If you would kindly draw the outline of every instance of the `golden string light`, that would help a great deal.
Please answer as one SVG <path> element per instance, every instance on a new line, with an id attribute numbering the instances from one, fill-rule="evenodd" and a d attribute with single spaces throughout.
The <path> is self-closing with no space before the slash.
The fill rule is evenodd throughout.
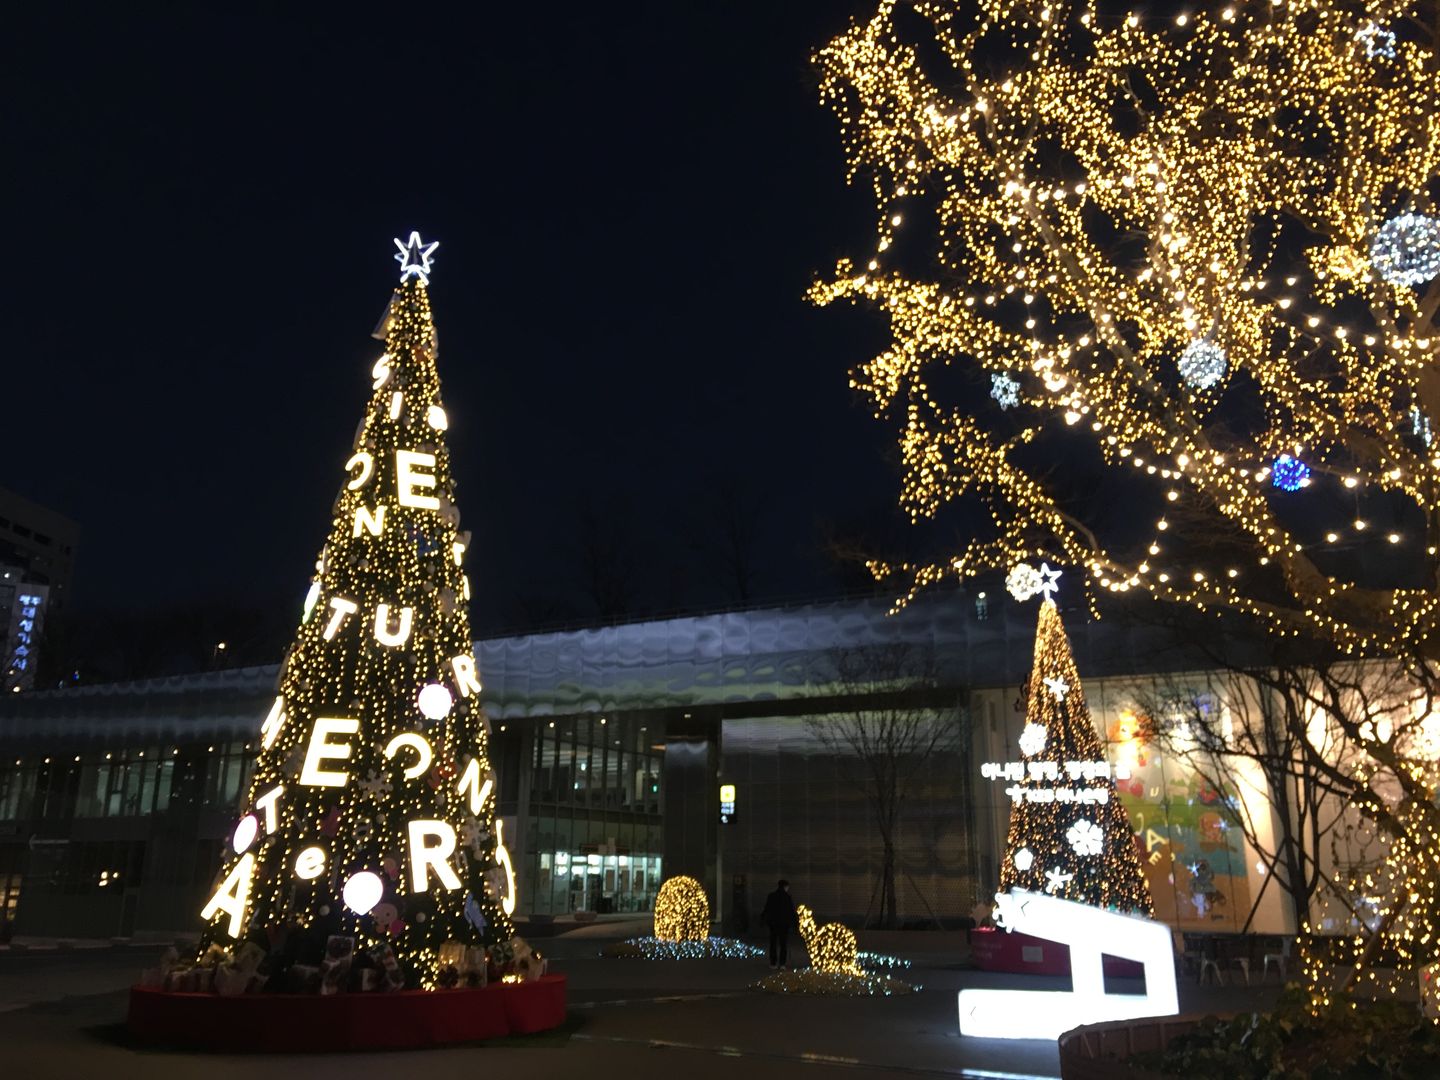
<path id="1" fill-rule="evenodd" d="M 670 942 L 705 941 L 710 935 L 710 909 L 704 887 L 693 877 L 681 875 L 667 879 L 658 890 L 654 912 L 654 937 L 660 941 Z"/>
<path id="2" fill-rule="evenodd" d="M 1004 569 L 1038 552 L 1087 568 L 1093 585 L 1218 610 L 1248 611 L 1279 634 L 1322 636 L 1353 652 L 1377 652 L 1428 641 L 1440 617 L 1436 552 L 1440 544 L 1440 457 L 1429 442 L 1430 417 L 1440 411 L 1440 277 L 1419 280 L 1440 262 L 1440 251 L 1386 249 L 1392 235 L 1414 245 L 1433 243 L 1440 144 L 1440 76 L 1432 48 L 1406 32 L 1378 51 L 1365 29 L 1433 24 L 1435 1 L 1367 0 L 1343 7 L 1319 0 L 1249 0 L 1164 16 L 1086 1 L 986 0 L 976 3 L 881 0 L 872 19 L 854 24 L 817 53 L 821 100 L 839 117 L 850 179 L 869 178 L 876 212 L 873 251 L 845 260 L 809 293 L 819 305 L 845 300 L 877 307 L 889 321 L 891 343 L 851 376 L 879 416 L 896 422 L 904 472 L 900 500 L 916 522 L 971 496 L 985 500 L 994 525 L 950 558 L 928 563 L 872 562 L 876 577 L 908 576 L 906 600 L 934 581 Z M 1093 532 L 1084 506 L 1055 492 L 1034 443 L 1057 434 L 1090 442 L 1102 463 L 1134 480 L 1137 507 L 1162 506 L 1149 540 Z M 1423 563 L 1423 578 L 1403 587 L 1368 586 L 1345 576 L 1323 552 L 1342 537 L 1401 546 Z M 1410 504 L 1405 527 L 1378 533 L 1286 512 L 1286 499 L 1333 506 L 1383 492 Z M 1284 495 L 1271 467 L 1287 454 L 1309 469 L 1310 487 Z M 984 399 L 995 375 L 1020 383 L 1001 400 Z M 957 372 L 982 391 L 956 394 Z"/>

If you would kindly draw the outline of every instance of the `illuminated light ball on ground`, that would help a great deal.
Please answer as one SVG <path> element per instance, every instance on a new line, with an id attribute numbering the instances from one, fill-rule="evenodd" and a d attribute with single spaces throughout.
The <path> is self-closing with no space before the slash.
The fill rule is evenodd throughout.
<path id="1" fill-rule="evenodd" d="M 1370 250 L 1371 264 L 1383 280 L 1395 286 L 1417 287 L 1440 275 L 1440 219 L 1419 214 L 1407 213 L 1388 220 L 1377 232 Z"/>
<path id="2" fill-rule="evenodd" d="M 1288 454 L 1281 454 L 1275 460 L 1272 467 L 1271 481 L 1273 486 L 1283 491 L 1292 492 L 1308 485 L 1310 481 L 1310 468 L 1301 461 Z"/>
<path id="3" fill-rule="evenodd" d="M 361 871 L 351 876 L 342 888 L 342 898 L 347 908 L 359 915 L 364 915 L 371 911 L 379 902 L 383 894 L 384 886 L 379 876 L 369 871 Z"/>
<path id="4" fill-rule="evenodd" d="M 1221 380 L 1227 371 L 1228 361 L 1224 348 L 1204 339 L 1198 339 L 1189 343 L 1178 358 L 1177 367 L 1181 376 L 1188 385 L 1199 390 L 1209 389 Z"/>
<path id="5" fill-rule="evenodd" d="M 710 912 L 705 890 L 694 878 L 682 875 L 668 879 L 660 886 L 655 903 L 654 936 L 661 941 L 702 941 L 708 938 L 710 926 Z"/>
<path id="6" fill-rule="evenodd" d="M 437 683 L 431 683 L 423 687 L 419 692 L 417 701 L 421 714 L 431 721 L 440 721 L 450 714 L 453 704 L 453 697 L 446 687 Z"/>

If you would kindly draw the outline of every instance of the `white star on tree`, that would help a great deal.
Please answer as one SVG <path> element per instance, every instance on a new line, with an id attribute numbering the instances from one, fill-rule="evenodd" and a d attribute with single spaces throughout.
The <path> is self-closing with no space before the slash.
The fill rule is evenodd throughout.
<path id="1" fill-rule="evenodd" d="M 1100 827 L 1087 819 L 1080 819 L 1072 825 L 1065 835 L 1075 853 L 1082 856 L 1100 855 L 1103 850 L 1104 842 L 1104 833 Z"/>
<path id="2" fill-rule="evenodd" d="M 397 238 L 393 241 L 400 252 L 394 257 L 401 265 L 401 283 L 413 276 L 420 278 L 423 283 L 428 284 L 432 253 L 439 247 L 438 242 L 424 243 L 418 232 L 412 231 L 407 243 Z"/>
<path id="3" fill-rule="evenodd" d="M 1047 600 L 1052 599 L 1052 594 L 1058 590 L 1058 580 L 1062 573 L 1061 570 L 1052 568 L 1043 561 L 1038 573 L 1040 579 L 1036 591 L 1042 593 Z"/>
<path id="4" fill-rule="evenodd" d="M 1044 677 L 1043 681 L 1045 685 L 1056 699 L 1063 702 L 1070 687 L 1061 675 L 1060 677 Z"/>
<path id="5" fill-rule="evenodd" d="M 1058 892 L 1067 884 L 1072 881 L 1075 875 L 1071 873 L 1064 873 L 1057 868 L 1053 868 L 1046 871 L 1047 884 L 1045 890 L 1047 894 L 1054 894 Z"/>
<path id="6" fill-rule="evenodd" d="M 1027 756 L 1033 756 L 1042 752 L 1045 746 L 1047 733 L 1043 725 L 1036 723 L 1027 723 L 1022 731 L 1018 741 L 1021 753 Z"/>

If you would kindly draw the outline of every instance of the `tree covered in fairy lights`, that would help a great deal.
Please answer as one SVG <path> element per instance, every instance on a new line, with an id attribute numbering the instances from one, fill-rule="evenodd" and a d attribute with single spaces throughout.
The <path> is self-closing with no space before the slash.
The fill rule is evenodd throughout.
<path id="1" fill-rule="evenodd" d="M 1051 576 L 1038 617 L 1033 666 L 1027 686 L 1025 724 L 1018 741 L 1020 760 L 985 766 L 984 774 L 1004 787 L 1012 802 L 1007 839 L 999 874 L 1001 893 L 1016 887 L 1093 905 L 1151 916 L 1153 904 L 1127 814 L 1117 796 L 1113 772 L 1091 717 L 1058 608 L 1048 594 L 1058 573 L 1044 568 Z M 1015 595 L 1027 595 L 1030 590 L 1020 587 Z"/>
<path id="2" fill-rule="evenodd" d="M 879 0 L 873 18 L 852 25 L 817 53 L 821 99 L 839 118 L 852 180 L 863 175 L 874 193 L 875 241 L 810 290 L 817 304 L 846 300 L 877 308 L 889 320 L 891 344 L 852 374 L 879 418 L 895 423 L 905 472 L 900 502 L 919 523 L 949 507 L 982 506 L 981 529 L 943 559 L 870 562 L 876 578 L 903 577 L 908 597 L 931 582 L 1005 569 L 1036 553 L 1086 569 L 1093 593 L 1138 593 L 1211 612 L 1238 611 L 1315 656 L 1297 739 L 1388 841 L 1388 855 L 1350 885 L 1370 912 L 1339 950 L 1311 939 L 1305 959 L 1313 1006 L 1386 994 L 1440 959 L 1440 816 L 1434 746 L 1440 682 L 1440 453 L 1431 428 L 1440 405 L 1440 5 L 1433 0 L 1220 0 L 1181 10 L 1059 0 Z M 1094 495 L 1096 478 L 1116 476 L 1130 497 L 1126 514 Z M 1056 478 L 1077 461 L 1087 483 Z"/>
<path id="3" fill-rule="evenodd" d="M 856 22 L 817 53 L 821 99 L 839 118 L 851 176 L 870 182 L 877 219 L 873 243 L 811 289 L 815 303 L 849 300 L 879 309 L 889 321 L 891 344 L 852 374 L 880 417 L 895 423 L 905 471 L 901 502 L 918 522 L 952 505 L 983 504 L 985 526 L 959 550 L 933 561 L 871 563 L 876 576 L 906 578 L 909 592 L 950 576 L 968 578 L 1039 553 L 1086 569 L 1093 588 L 1251 614 L 1279 634 L 1315 636 L 1358 654 L 1417 645 L 1433 656 L 1440 609 L 1440 446 L 1432 445 L 1432 419 L 1440 409 L 1440 208 L 1440 78 L 1435 0 L 1216 2 L 1178 10 L 1067 0 L 881 1 L 869 22 Z M 1132 512 L 1097 514 L 1092 485 L 1051 482 L 1061 459 L 1125 475 Z"/>
<path id="4" fill-rule="evenodd" d="M 349 452 L 330 527 L 293 644 L 281 665 L 278 695 L 261 729 L 258 762 L 219 884 L 205 908 L 205 944 L 237 948 L 246 943 L 296 956 L 292 934 L 322 946 L 331 935 L 354 938 L 357 951 L 380 950 L 395 961 L 389 973 L 406 985 L 430 988 L 454 981 L 454 952 L 442 962 L 441 948 L 486 948 L 492 960 L 505 961 L 512 950 L 513 871 L 495 813 L 495 786 L 467 611 L 471 583 L 464 569 L 469 533 L 460 532 L 436 360 L 438 349 L 427 290 L 432 249 L 415 234 L 400 247 L 401 279 L 382 325 L 386 350 L 372 366 L 368 405 Z"/>

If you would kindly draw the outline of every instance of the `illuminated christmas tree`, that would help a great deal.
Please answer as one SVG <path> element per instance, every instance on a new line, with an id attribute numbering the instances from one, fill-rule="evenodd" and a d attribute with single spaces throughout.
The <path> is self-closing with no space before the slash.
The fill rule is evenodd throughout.
<path id="1" fill-rule="evenodd" d="M 1000 891 L 1017 887 L 1091 905 L 1152 916 L 1153 905 L 1125 809 L 1116 796 L 1112 770 L 1090 716 L 1058 607 L 1049 596 L 1060 573 L 1045 566 L 1038 573 L 1022 564 L 1011 574 L 1011 591 L 1020 598 L 1038 591 L 1046 593 L 1038 618 L 1033 666 L 1028 685 L 1026 721 L 1019 739 L 1020 761 L 984 769 L 989 778 L 1006 781 L 1012 804 L 1006 848 L 1000 870 Z"/>
<path id="2" fill-rule="evenodd" d="M 281 666 L 278 695 L 259 732 L 258 762 L 220 883 L 201 914 L 208 922 L 204 947 L 300 960 L 309 972 L 348 967 L 350 957 L 366 956 L 381 976 L 366 985 L 449 986 L 487 961 L 502 965 L 513 957 L 514 876 L 495 809 L 495 789 L 467 611 L 471 587 L 463 566 L 469 534 L 460 532 L 436 359 L 438 348 L 426 289 L 434 245 L 413 234 L 400 248 L 401 278 L 382 325 L 386 351 L 373 363 L 369 402 L 344 469 L 327 542 L 321 553 L 296 637 Z"/>

